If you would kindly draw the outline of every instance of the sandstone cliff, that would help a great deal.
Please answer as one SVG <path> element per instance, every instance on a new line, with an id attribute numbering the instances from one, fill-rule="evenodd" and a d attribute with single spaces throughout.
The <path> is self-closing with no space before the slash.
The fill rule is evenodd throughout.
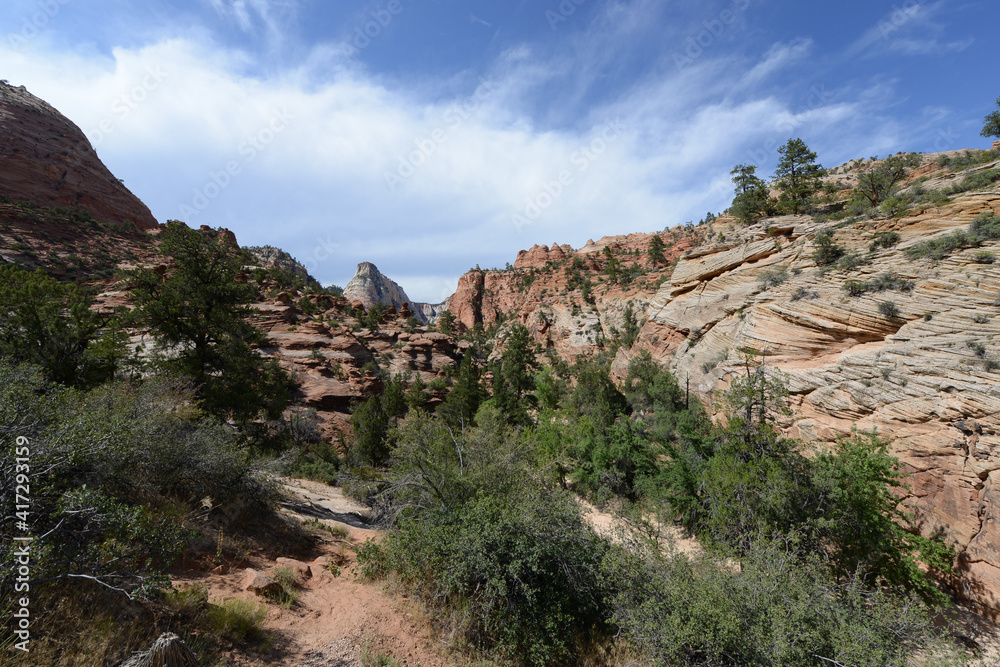
<path id="1" fill-rule="evenodd" d="M 416 303 L 410 300 L 401 286 L 380 272 L 372 262 L 363 262 L 358 265 L 355 275 L 344 289 L 344 296 L 352 303 L 361 303 L 366 309 L 376 304 L 391 306 L 398 310 L 406 306 L 412 315 L 424 324 L 433 321 L 444 311 L 441 304 Z"/>
<path id="2" fill-rule="evenodd" d="M 609 346 L 611 341 L 630 325 L 645 321 L 648 304 L 661 284 L 669 278 L 675 260 L 699 243 L 705 231 L 702 227 L 681 227 L 655 234 L 664 241 L 664 263 L 652 262 L 646 254 L 653 234 L 635 234 L 602 238 L 598 242 L 588 241 L 584 248 L 574 249 L 568 245 L 536 246 L 520 252 L 512 268 L 501 271 L 472 270 L 461 277 L 456 292 L 444 303 L 464 328 L 471 328 L 478 324 L 489 327 L 512 317 L 526 325 L 539 343 L 570 361 L 578 354 L 591 354 Z M 612 282 L 607 274 L 608 252 L 620 265 L 623 278 Z M 630 308 L 633 322 L 625 321 Z"/>
<path id="3" fill-rule="evenodd" d="M 502 312 L 527 324 L 537 340 L 567 358 L 601 348 L 601 337 L 624 336 L 623 310 L 630 301 L 638 329 L 618 351 L 611 371 L 618 380 L 625 376 L 629 360 L 646 349 L 708 403 L 741 369 L 744 349 L 764 351 L 768 368 L 787 377 L 795 416 L 785 428 L 809 447 L 825 447 L 853 428 L 878 429 L 904 464 L 911 490 L 906 502 L 916 510 L 924 534 L 942 534 L 960 552 L 957 564 L 965 594 L 994 610 L 1000 610 L 1000 343 L 1000 238 L 985 238 L 971 247 L 958 247 L 937 260 L 913 257 L 908 249 L 967 228 L 980 214 L 1000 215 L 1000 186 L 995 182 L 959 193 L 946 191 L 972 175 L 1000 168 L 1000 161 L 952 171 L 944 165 L 957 154 L 925 156 L 906 184 L 909 193 L 929 193 L 895 218 L 785 216 L 745 227 L 732 218 L 719 218 L 686 238 L 663 237 L 685 253 L 671 270 L 650 273 L 638 286 L 611 286 L 596 281 L 605 256 L 593 250 L 541 245 L 519 253 L 514 271 L 466 273 L 448 304 L 463 323 L 494 322 Z M 820 268 L 813 259 L 818 235 L 828 232 L 847 255 L 841 262 Z M 594 305 L 585 305 L 579 289 L 567 284 L 565 271 L 575 263 L 595 281 Z M 842 188 L 828 209 L 846 201 L 857 182 L 858 165 L 844 165 L 828 177 Z M 648 234 L 615 239 L 615 255 L 628 260 L 626 248 L 648 246 Z"/>
<path id="4" fill-rule="evenodd" d="M 105 223 L 131 222 L 140 230 L 155 229 L 158 225 L 148 208 L 137 198 L 106 168 L 81 130 L 53 107 L 27 92 L 24 87 L 16 87 L 0 82 L 0 195 L 14 201 L 27 201 L 43 207 L 78 206 L 91 212 L 98 221 Z"/>

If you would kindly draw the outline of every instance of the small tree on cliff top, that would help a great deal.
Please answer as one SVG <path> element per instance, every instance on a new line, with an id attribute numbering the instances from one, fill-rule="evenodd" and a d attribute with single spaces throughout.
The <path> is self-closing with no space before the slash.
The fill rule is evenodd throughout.
<path id="1" fill-rule="evenodd" d="M 984 125 L 980 135 L 986 137 L 1000 137 L 1000 97 L 998 97 L 996 101 L 998 109 L 988 114 L 984 120 Z"/>
<path id="2" fill-rule="evenodd" d="M 793 213 L 800 213 L 807 208 L 809 200 L 819 188 L 819 179 L 823 172 L 822 166 L 816 163 L 817 154 L 809 149 L 801 139 L 790 139 L 786 144 L 778 149 L 780 158 L 775 174 L 781 193 L 779 201 L 783 208 Z"/>

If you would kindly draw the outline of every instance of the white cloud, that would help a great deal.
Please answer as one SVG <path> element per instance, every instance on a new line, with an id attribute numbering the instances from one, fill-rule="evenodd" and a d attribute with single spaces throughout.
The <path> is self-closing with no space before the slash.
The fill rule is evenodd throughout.
<path id="1" fill-rule="evenodd" d="M 797 105 L 750 89 L 734 94 L 748 74 L 763 80 L 808 56 L 808 41 L 775 46 L 758 62 L 734 69 L 730 60 L 703 58 L 692 69 L 641 79 L 612 101 L 589 107 L 576 124 L 539 127 L 528 109 L 564 74 L 570 60 L 544 60 L 526 46 L 508 50 L 496 63 L 488 85 L 465 84 L 461 91 L 442 100 L 440 81 L 432 89 L 380 80 L 355 65 L 340 44 L 318 46 L 300 66 L 271 75 L 253 75 L 255 56 L 218 47 L 205 35 L 156 41 L 137 49 L 117 48 L 110 57 L 76 55 L 39 42 L 23 53 L 0 49 L 8 77 L 56 106 L 88 132 L 105 161 L 152 209 L 158 219 L 181 218 L 194 225 L 230 226 L 244 244 L 276 244 L 301 259 L 323 282 L 347 283 L 359 261 L 373 261 L 418 300 L 438 302 L 451 292 L 459 275 L 472 265 L 503 266 L 521 248 L 554 241 L 578 245 L 607 234 L 660 229 L 723 207 L 729 200 L 728 170 L 747 153 L 767 145 L 789 125 L 822 138 L 861 112 L 861 106 L 840 100 Z M 252 1 L 219 4 L 239 25 L 273 16 L 273 3 Z M 858 128 L 859 142 L 867 141 L 880 127 Z M 594 72 L 582 72 L 578 84 L 590 87 Z"/>

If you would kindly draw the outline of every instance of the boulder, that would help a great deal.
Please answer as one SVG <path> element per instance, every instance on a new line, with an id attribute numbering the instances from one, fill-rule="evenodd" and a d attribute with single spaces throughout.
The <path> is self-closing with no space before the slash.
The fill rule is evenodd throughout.
<path id="1" fill-rule="evenodd" d="M 278 582 L 258 571 L 251 568 L 247 568 L 242 585 L 243 589 L 254 593 L 261 596 L 270 596 L 280 594 L 282 590 L 281 586 Z"/>

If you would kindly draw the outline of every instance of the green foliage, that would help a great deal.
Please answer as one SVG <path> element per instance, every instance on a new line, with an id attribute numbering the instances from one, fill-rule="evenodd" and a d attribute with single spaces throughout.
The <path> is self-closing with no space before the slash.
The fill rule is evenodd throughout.
<path id="1" fill-rule="evenodd" d="M 383 409 L 389 418 L 396 419 L 404 417 L 409 407 L 407 396 L 407 385 L 409 381 L 409 373 L 405 374 L 396 374 L 392 376 L 385 382 L 385 386 L 381 398 Z M 417 378 L 419 381 L 419 374 Z"/>
<path id="2" fill-rule="evenodd" d="M 600 568 L 605 546 L 584 524 L 578 507 L 566 492 L 543 485 L 529 471 L 515 441 L 496 422 L 464 433 L 449 432 L 441 423 L 425 416 L 409 422 L 402 430 L 392 456 L 396 463 L 381 499 L 384 515 L 397 526 L 379 544 L 369 540 L 357 553 L 365 575 L 378 578 L 393 572 L 405 589 L 437 609 L 436 618 L 449 619 L 454 625 L 447 629 L 490 657 L 535 666 L 573 661 L 585 636 L 598 637 L 608 632 L 604 624 L 604 587 Z"/>
<path id="3" fill-rule="evenodd" d="M 273 599 L 286 609 L 292 607 L 298 600 L 299 595 L 297 578 L 293 569 L 289 566 L 277 566 L 273 572 L 273 578 L 281 587 L 280 591 L 273 595 Z"/>
<path id="4" fill-rule="evenodd" d="M 776 268 L 763 271 L 758 275 L 758 281 L 761 289 L 766 290 L 780 285 L 787 281 L 790 275 L 787 266 L 781 266 Z"/>
<path id="5" fill-rule="evenodd" d="M 665 245 L 662 237 L 655 233 L 650 239 L 647 251 L 647 255 L 651 264 L 656 265 L 663 265 L 667 263 L 667 261 L 664 253 Z"/>
<path id="6" fill-rule="evenodd" d="M 336 485 L 339 480 L 339 475 L 342 465 L 340 458 L 336 451 L 325 442 L 319 442 L 307 449 L 302 449 L 286 470 L 286 474 L 292 477 L 316 480 L 331 485 Z"/>
<path id="7" fill-rule="evenodd" d="M 912 153 L 907 155 L 897 155 L 872 163 L 864 170 L 859 173 L 857 186 L 855 191 L 857 196 L 864 200 L 871 207 L 877 207 L 883 204 L 894 192 L 898 183 L 906 177 L 910 168 L 919 164 L 920 156 Z"/>
<path id="8" fill-rule="evenodd" d="M 621 346 L 630 349 L 637 339 L 640 329 L 634 310 L 633 302 L 630 299 L 626 304 L 623 314 L 623 327 L 619 341 Z"/>
<path id="9" fill-rule="evenodd" d="M 686 409 L 684 394 L 673 375 L 660 366 L 652 357 L 648 350 L 643 350 L 629 362 L 627 373 L 622 389 L 629 404 L 634 411 L 653 413 L 665 411 L 671 413 Z"/>
<path id="10" fill-rule="evenodd" d="M 996 137 L 1000 138 L 1000 97 L 998 97 L 996 101 L 998 109 L 987 114 L 984 120 L 984 125 L 981 131 L 981 136 L 986 137 Z"/>
<path id="11" fill-rule="evenodd" d="M 250 600 L 239 598 L 229 598 L 224 600 L 218 605 L 208 605 L 208 617 L 216 632 L 234 641 L 244 641 L 252 643 L 257 643 L 263 641 L 263 625 L 268 613 L 267 607 Z"/>
<path id="12" fill-rule="evenodd" d="M 528 411 L 533 405 L 535 398 L 532 392 L 534 388 L 534 374 L 538 367 L 534 352 L 534 344 L 528 329 L 520 323 L 515 323 L 510 328 L 507 335 L 503 354 L 499 362 L 493 364 L 493 400 L 496 406 L 511 424 L 525 424 L 529 422 Z"/>
<path id="13" fill-rule="evenodd" d="M 189 229 L 181 223 L 171 222 L 160 235 L 159 253 L 174 266 L 164 277 L 152 269 L 136 269 L 126 273 L 126 282 L 139 319 L 151 332 L 161 354 L 157 364 L 161 369 L 188 377 L 195 383 L 202 407 L 212 414 L 245 423 L 260 417 L 278 419 L 290 398 L 290 377 L 273 361 L 265 361 L 254 348 L 266 345 L 266 335 L 247 320 L 254 313 L 250 305 L 257 298 L 254 285 L 240 282 L 237 277 L 249 262 L 248 256 L 223 234 L 214 235 Z"/>
<path id="14" fill-rule="evenodd" d="M 476 363 L 472 349 L 468 349 L 462 359 L 454 382 L 450 391 L 437 412 L 444 420 L 454 428 L 458 428 L 471 425 L 475 415 L 486 396 L 482 386 L 479 368 Z"/>
<path id="15" fill-rule="evenodd" d="M 664 497 L 685 526 L 711 543 L 747 556 L 758 540 L 792 539 L 808 552 L 832 553 L 837 577 L 865 576 L 916 591 L 933 600 L 934 590 L 920 564 L 932 572 L 948 571 L 953 553 L 938 540 L 919 537 L 912 527 L 912 516 L 900 510 L 894 490 L 903 488 L 898 460 L 887 454 L 886 444 L 869 433 L 838 442 L 838 449 L 812 460 L 800 454 L 797 442 L 779 436 L 774 419 L 785 411 L 786 385 L 759 366 L 753 369 L 748 366 L 745 377 L 735 378 L 721 403 L 728 411 L 725 427 L 716 427 L 709 438 L 689 437 L 667 447 L 668 459 L 658 481 Z"/>
<path id="16" fill-rule="evenodd" d="M 845 249 L 834 241 L 832 231 L 825 230 L 817 235 L 814 241 L 815 249 L 812 254 L 813 261 L 820 267 L 825 267 L 835 264 L 845 253 Z"/>
<path id="17" fill-rule="evenodd" d="M 939 637 L 926 610 L 914 599 L 896 596 L 870 587 L 859 575 L 837 582 L 818 559 L 807 557 L 784 540 L 756 542 L 737 567 L 722 565 L 708 557 L 690 557 L 677 553 L 664 555 L 635 542 L 610 552 L 605 568 L 614 583 L 614 619 L 631 645 L 657 665 L 757 665 L 785 667 L 827 664 L 879 667 L 909 665 L 914 651 L 935 644 Z"/>
<path id="18" fill-rule="evenodd" d="M 771 211 L 772 203 L 769 197 L 769 189 L 766 183 L 756 175 L 756 166 L 749 164 L 739 164 L 730 172 L 735 188 L 736 195 L 730 207 L 730 212 L 745 224 L 751 224 Z"/>
<path id="19" fill-rule="evenodd" d="M 409 410 L 416 411 L 427 411 L 430 396 L 426 390 L 426 386 L 418 373 L 406 392 L 404 399 Z"/>
<path id="20" fill-rule="evenodd" d="M 939 238 L 927 240 L 906 249 L 907 256 L 911 259 L 926 257 L 936 260 L 940 260 L 958 250 L 971 247 L 976 247 L 985 241 L 1000 239 L 1000 216 L 991 216 L 988 212 L 984 212 L 970 223 L 969 231 L 958 230 Z"/>
<path id="21" fill-rule="evenodd" d="M 545 366 L 535 375 L 535 394 L 538 406 L 543 410 L 553 410 L 557 409 L 569 390 L 566 381 L 559 377 L 551 366 Z"/>
<path id="22" fill-rule="evenodd" d="M 778 150 L 780 157 L 775 174 L 775 179 L 780 190 L 779 204 L 783 209 L 793 213 L 799 213 L 806 210 L 812 197 L 819 188 L 819 179 L 823 172 L 823 168 L 815 162 L 817 156 L 815 152 L 811 151 L 801 139 L 791 139 Z"/>
<path id="23" fill-rule="evenodd" d="M 656 470 L 654 452 L 643 437 L 640 428 L 628 420 L 618 420 L 604 429 L 594 428 L 594 424 L 586 421 L 576 431 L 576 442 L 573 452 L 577 465 L 571 477 L 581 490 L 597 493 L 598 499 L 611 494 L 636 500 L 642 480 L 651 476 Z"/>
<path id="24" fill-rule="evenodd" d="M 446 310 L 441 315 L 438 321 L 438 327 L 440 332 L 450 336 L 454 331 L 456 319 L 450 310 Z"/>
<path id="25" fill-rule="evenodd" d="M 567 411 L 574 419 L 587 418 L 592 427 L 599 432 L 603 432 L 614 424 L 619 416 L 626 414 L 628 405 L 624 395 L 619 391 L 609 376 L 610 360 L 603 358 L 581 358 L 572 366 L 572 373 L 576 379 L 576 385 L 566 402 Z"/>
<path id="26" fill-rule="evenodd" d="M 842 284 L 842 289 L 850 295 L 855 297 L 871 292 L 880 292 L 890 290 L 905 292 L 911 291 L 914 286 L 913 282 L 906 279 L 902 278 L 892 271 L 882 273 L 867 281 L 861 281 L 854 279 L 847 280 Z"/>
<path id="27" fill-rule="evenodd" d="M 878 307 L 879 313 L 886 317 L 891 319 L 899 317 L 900 312 L 896 303 L 892 301 L 884 301 L 879 303 Z"/>
<path id="28" fill-rule="evenodd" d="M 384 318 L 386 310 L 386 305 L 379 303 L 374 303 L 367 311 L 360 321 L 361 325 L 372 333 L 377 333 L 380 329 L 380 325 L 384 322 Z"/>
<path id="29" fill-rule="evenodd" d="M 960 182 L 953 185 L 946 189 L 946 194 L 956 194 L 972 190 L 983 190 L 989 188 L 998 180 L 1000 180 L 1000 169 L 986 169 L 988 170 L 975 171 L 965 176 Z"/>
<path id="30" fill-rule="evenodd" d="M 350 420 L 353 428 L 354 441 L 350 451 L 351 462 L 355 465 L 368 465 L 377 466 L 385 463 L 389 456 L 390 446 L 388 439 L 390 425 L 389 418 L 384 409 L 381 396 L 373 396 L 356 405 L 353 410 Z"/>
<path id="31" fill-rule="evenodd" d="M 880 248 L 889 248 L 894 246 L 900 242 L 901 238 L 900 233 L 893 231 L 888 232 L 882 232 L 876 233 L 873 241 L 870 246 L 870 250 L 874 251 Z"/>
<path id="32" fill-rule="evenodd" d="M 182 515 L 196 508 L 189 505 L 210 497 L 210 506 L 232 507 L 230 518 L 237 521 L 241 510 L 259 514 L 272 497 L 271 487 L 256 470 L 231 427 L 210 419 L 198 419 L 189 407 L 192 399 L 180 383 L 155 378 L 142 384 L 113 383 L 83 392 L 48 383 L 36 368 L 0 363 L 0 432 L 29 438 L 34 469 L 47 471 L 32 486 L 31 528 L 35 558 L 33 574 L 38 578 L 70 578 L 84 573 L 108 584 L 144 597 L 163 582 L 162 575 L 188 543 L 189 534 L 175 518 L 179 507 Z M 10 437 L 0 469 L 0 482 L 5 490 L 15 488 L 14 441 Z M 4 523 L 13 521 L 14 505 L 2 509 Z"/>
<path id="33" fill-rule="evenodd" d="M 38 364 L 52 380 L 66 385 L 89 386 L 111 379 L 126 357 L 126 340 L 117 317 L 102 316 L 90 310 L 88 300 L 75 285 L 60 283 L 40 270 L 29 272 L 12 265 L 0 266 L 0 354 L 14 361 Z"/>
<path id="34" fill-rule="evenodd" d="M 604 270 L 610 282 L 614 283 L 619 281 L 622 267 L 619 259 L 614 256 L 610 246 L 605 246 L 603 252 L 605 263 L 605 268 Z"/>
<path id="35" fill-rule="evenodd" d="M 814 486 L 825 499 L 826 510 L 815 519 L 816 527 L 833 549 L 831 555 L 834 572 L 843 579 L 859 572 L 874 576 L 878 582 L 913 589 L 930 598 L 944 597 L 929 582 L 919 566 L 920 561 L 933 572 L 950 572 L 954 553 L 938 540 L 932 540 L 906 530 L 913 522 L 913 514 L 901 508 L 898 493 L 907 490 L 899 461 L 888 453 L 888 444 L 873 432 L 854 432 L 851 436 L 840 438 L 834 451 L 820 453 L 814 464 Z"/>

